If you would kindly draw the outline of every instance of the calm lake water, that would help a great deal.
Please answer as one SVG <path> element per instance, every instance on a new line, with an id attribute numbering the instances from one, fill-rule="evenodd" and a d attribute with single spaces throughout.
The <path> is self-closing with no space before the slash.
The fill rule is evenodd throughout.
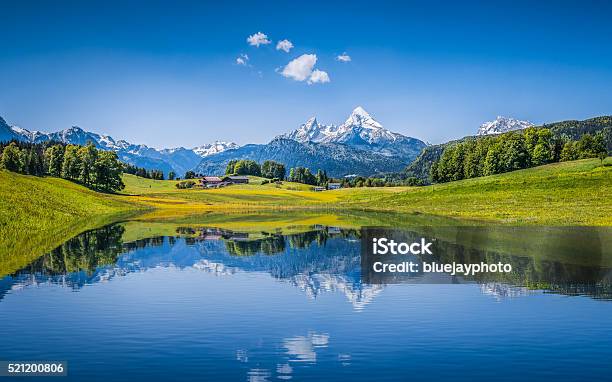
<path id="1" fill-rule="evenodd" d="M 612 230 L 607 228 L 558 229 L 452 228 L 428 229 L 427 234 L 437 237 L 437 259 L 444 262 L 504 261 L 513 264 L 514 274 L 501 277 L 452 278 L 449 284 L 427 284 L 418 276 L 392 284 L 367 284 L 362 281 L 360 263 L 360 230 L 313 223 L 310 227 L 257 230 L 222 229 L 214 226 L 115 224 L 79 235 L 16 273 L 0 277 L 0 360 L 68 360 L 68 376 L 58 380 L 101 381 L 233 380 L 238 381 L 311 380 L 382 381 L 407 380 L 511 381 L 518 380 L 562 381 L 609 380 L 612 373 L 612 277 L 609 246 Z"/>

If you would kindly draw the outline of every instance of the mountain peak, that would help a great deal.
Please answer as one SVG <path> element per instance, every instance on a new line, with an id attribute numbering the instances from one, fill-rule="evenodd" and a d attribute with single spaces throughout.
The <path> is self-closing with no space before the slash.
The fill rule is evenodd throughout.
<path id="1" fill-rule="evenodd" d="M 340 144 L 371 151 L 387 156 L 402 155 L 412 150 L 420 150 L 426 144 L 418 140 L 387 130 L 378 122 L 361 106 L 357 106 L 351 113 L 347 120 L 342 125 L 327 125 L 321 124 L 313 117 L 303 124 L 299 128 L 276 138 L 291 139 L 303 143 L 311 142 L 315 143 Z"/>
<path id="2" fill-rule="evenodd" d="M 315 116 L 311 117 L 310 117 L 303 126 L 317 126 L 318 124 L 318 122 Z"/>
<path id="3" fill-rule="evenodd" d="M 346 121 L 344 125 L 347 127 L 360 127 L 372 129 L 382 129 L 383 127 L 380 123 L 373 119 L 369 113 L 361 106 L 357 106 Z"/>
<path id="4" fill-rule="evenodd" d="M 228 150 L 235 149 L 239 147 L 236 143 L 216 140 L 213 143 L 207 144 L 193 148 L 192 151 L 194 152 L 202 158 L 208 156 L 222 152 Z"/>
<path id="5" fill-rule="evenodd" d="M 68 132 L 85 132 L 85 130 L 78 126 L 73 126 L 66 130 Z"/>
<path id="6" fill-rule="evenodd" d="M 371 118 L 371 117 L 367 111 L 361 106 L 356 106 L 358 107 L 354 108 L 351 114 L 352 115 L 358 115 L 367 118 Z"/>
<path id="7" fill-rule="evenodd" d="M 476 135 L 482 135 L 501 134 L 510 131 L 523 129 L 535 126 L 534 124 L 528 121 L 524 120 L 520 120 L 509 117 L 501 116 L 497 116 L 495 120 L 486 122 L 481 125 Z"/>

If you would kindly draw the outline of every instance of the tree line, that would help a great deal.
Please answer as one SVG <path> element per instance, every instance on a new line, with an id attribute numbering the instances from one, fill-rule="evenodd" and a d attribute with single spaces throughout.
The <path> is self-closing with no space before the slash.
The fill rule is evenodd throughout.
<path id="1" fill-rule="evenodd" d="M 554 137 L 550 129 L 544 128 L 529 128 L 524 130 L 511 132 L 495 136 L 488 136 L 473 140 L 468 140 L 446 147 L 440 158 L 431 165 L 430 175 L 432 182 L 446 182 L 497 174 L 542 165 L 555 162 L 597 157 L 602 160 L 608 155 L 604 136 L 600 133 L 593 135 L 586 133 L 577 140 L 558 138 Z"/>
<path id="2" fill-rule="evenodd" d="M 286 176 L 286 169 L 284 164 L 275 161 L 269 160 L 264 161 L 262 165 L 252 160 L 230 160 L 226 166 L 225 175 L 245 175 L 260 176 L 266 178 L 273 179 L 284 180 Z"/>
<path id="3" fill-rule="evenodd" d="M 1 154 L 0 167 L 10 171 L 28 175 L 42 176 L 47 175 L 70 180 L 81 184 L 91 189 L 106 192 L 122 190 L 125 186 L 121 178 L 125 166 L 119 160 L 115 152 L 99 150 L 90 142 L 85 146 L 58 143 L 54 142 L 36 143 L 26 143 L 13 141 L 9 143 L 0 143 Z"/>
<path id="4" fill-rule="evenodd" d="M 124 168 L 123 172 L 129 174 L 144 178 L 158 180 L 164 180 L 164 175 L 163 171 L 154 169 L 152 170 L 148 170 L 144 168 L 135 166 L 131 164 L 124 164 Z M 175 179 L 175 174 L 172 170 L 168 175 L 168 179 L 171 180 Z"/>

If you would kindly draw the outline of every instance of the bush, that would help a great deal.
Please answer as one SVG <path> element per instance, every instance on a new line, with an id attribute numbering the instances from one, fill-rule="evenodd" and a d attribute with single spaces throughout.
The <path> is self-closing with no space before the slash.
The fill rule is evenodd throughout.
<path id="1" fill-rule="evenodd" d="M 184 180 L 186 181 L 177 182 L 175 186 L 179 189 L 189 189 L 194 187 L 196 183 L 195 181 L 191 180 Z"/>

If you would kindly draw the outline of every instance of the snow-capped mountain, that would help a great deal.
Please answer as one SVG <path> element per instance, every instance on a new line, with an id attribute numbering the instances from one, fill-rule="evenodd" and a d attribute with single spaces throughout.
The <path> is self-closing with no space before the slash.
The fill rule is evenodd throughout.
<path id="1" fill-rule="evenodd" d="M 296 140 L 300 142 L 331 143 L 349 143 L 357 140 L 371 144 L 383 142 L 393 142 L 402 134 L 393 133 L 388 130 L 384 129 L 382 125 L 371 117 L 372 116 L 359 105 L 352 112 L 346 121 L 340 125 L 324 125 L 319 123 L 315 117 L 311 118 L 297 129 L 280 137 Z"/>
<path id="2" fill-rule="evenodd" d="M 204 157 L 240 147 L 232 142 L 217 142 L 188 149 L 182 147 L 160 150 L 141 144 L 133 144 L 123 140 L 116 140 L 110 136 L 86 131 L 76 126 L 60 131 L 52 133 L 46 133 L 38 131 L 31 131 L 15 126 L 9 126 L 0 116 L 0 141 L 18 140 L 28 142 L 39 143 L 47 141 L 57 141 L 69 144 L 85 145 L 91 141 L 99 149 L 117 152 L 120 159 L 125 162 L 149 169 L 158 169 L 167 174 L 172 171 L 181 176 L 187 171 L 195 168 Z"/>
<path id="3" fill-rule="evenodd" d="M 234 149 L 240 147 L 236 143 L 223 141 L 215 141 L 215 142 L 193 148 L 194 152 L 202 157 L 204 157 L 222 152 L 227 150 Z"/>
<path id="4" fill-rule="evenodd" d="M 342 144 L 369 151 L 373 151 L 386 156 L 408 155 L 417 154 L 426 144 L 420 140 L 387 130 L 362 107 L 358 106 L 352 112 L 345 122 L 340 125 L 324 125 L 319 123 L 315 117 L 311 118 L 297 129 L 289 133 L 281 135 L 280 138 L 292 139 L 302 143 L 310 142 L 319 143 L 331 143 Z"/>
<path id="5" fill-rule="evenodd" d="M 340 177 L 348 174 L 371 175 L 379 173 L 401 171 L 413 160 L 426 145 L 423 141 L 387 130 L 361 107 L 356 107 L 345 122 L 339 125 L 326 125 L 319 123 L 315 117 L 311 118 L 294 131 L 278 136 L 267 144 L 249 144 L 234 150 L 230 150 L 204 158 L 195 171 L 208 174 L 222 174 L 228 161 L 238 159 L 249 159 L 257 161 L 274 160 L 285 164 L 287 168 L 302 166 L 308 167 L 313 171 L 324 168 L 330 176 Z"/>
<path id="6" fill-rule="evenodd" d="M 510 131 L 523 129 L 535 126 L 534 124 L 528 121 L 520 120 L 508 117 L 499 116 L 493 121 L 489 121 L 482 124 L 476 134 L 480 136 L 484 135 L 499 134 L 504 133 Z"/>

